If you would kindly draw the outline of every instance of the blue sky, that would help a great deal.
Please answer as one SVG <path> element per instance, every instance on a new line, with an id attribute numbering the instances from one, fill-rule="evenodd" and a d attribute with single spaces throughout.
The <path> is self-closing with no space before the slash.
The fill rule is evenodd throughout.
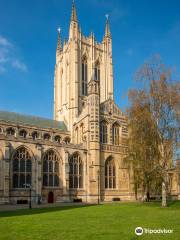
<path id="1" fill-rule="evenodd" d="M 29 1 L 15 0 L 11 1 L 7 0 L 0 0 L 0 109 L 51 118 L 53 117 L 53 83 L 56 45 L 57 39 L 57 29 L 60 25 L 62 29 L 62 37 L 67 38 L 68 34 L 72 0 L 33 0 Z M 133 76 L 138 67 L 142 65 L 145 60 L 158 53 L 166 64 L 172 66 L 176 71 L 175 77 L 180 79 L 180 1 L 176 0 L 133 0 L 129 1 L 125 0 L 76 0 L 76 4 L 78 19 L 84 34 L 89 35 L 91 31 L 94 31 L 97 41 L 101 41 L 104 33 L 105 23 L 105 14 L 109 13 L 113 43 L 113 52 L 115 95 L 115 100 L 123 111 L 128 104 L 127 93 L 130 88 L 136 87 L 136 83 L 133 80 Z"/>

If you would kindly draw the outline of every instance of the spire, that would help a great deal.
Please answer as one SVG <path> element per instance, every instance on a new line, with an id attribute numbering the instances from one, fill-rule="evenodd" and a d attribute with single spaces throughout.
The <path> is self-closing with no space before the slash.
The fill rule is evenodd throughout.
<path id="1" fill-rule="evenodd" d="M 109 20 L 109 16 L 110 15 L 106 14 L 106 20 L 105 33 L 105 37 L 111 37 L 110 27 Z"/>
<path id="2" fill-rule="evenodd" d="M 61 52 L 62 48 L 61 43 L 61 39 L 60 35 L 61 29 L 59 28 L 56 30 L 58 31 L 58 35 L 57 48 L 57 52 Z"/>
<path id="3" fill-rule="evenodd" d="M 75 1 L 73 0 L 72 4 L 72 8 L 71 21 L 73 21 L 77 22 L 77 16 L 76 12 Z"/>

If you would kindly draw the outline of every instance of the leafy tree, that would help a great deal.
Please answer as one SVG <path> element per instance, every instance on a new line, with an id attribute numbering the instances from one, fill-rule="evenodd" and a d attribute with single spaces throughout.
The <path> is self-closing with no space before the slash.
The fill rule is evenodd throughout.
<path id="1" fill-rule="evenodd" d="M 154 191 L 156 190 L 160 182 L 162 185 L 162 205 L 163 207 L 167 206 L 167 196 L 169 184 L 168 173 L 169 170 L 172 166 L 173 153 L 176 151 L 178 142 L 180 137 L 180 83 L 172 80 L 172 71 L 164 65 L 159 57 L 153 57 L 138 70 L 136 74 L 136 79 L 141 81 L 141 87 L 138 89 L 129 91 L 130 106 L 128 110 L 130 135 L 129 133 L 129 158 L 133 160 L 135 187 L 140 178 L 143 189 L 143 193 L 150 191 L 150 187 Z"/>

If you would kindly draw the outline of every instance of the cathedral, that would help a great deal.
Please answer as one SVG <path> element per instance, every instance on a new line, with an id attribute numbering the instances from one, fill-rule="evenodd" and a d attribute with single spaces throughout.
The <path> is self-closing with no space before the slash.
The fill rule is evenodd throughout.
<path id="1" fill-rule="evenodd" d="M 75 4 L 73 2 L 69 31 L 69 39 L 62 44 L 60 31 L 58 31 L 58 37 L 56 53 L 56 60 L 54 76 L 54 120 L 31 116 L 23 115 L 11 112 L 0 111 L 0 203 L 10 203 L 15 204 L 29 201 L 29 189 L 31 189 L 31 199 L 36 204 L 40 199 L 43 203 L 66 202 L 86 202 L 93 203 L 111 201 L 134 200 L 133 177 L 132 169 L 124 162 L 127 155 L 127 141 L 128 133 L 126 117 L 119 108 L 114 101 L 113 84 L 112 41 L 108 17 L 106 21 L 104 35 L 101 43 L 96 42 L 93 32 L 88 37 L 84 36 L 80 29 L 76 12 Z"/>

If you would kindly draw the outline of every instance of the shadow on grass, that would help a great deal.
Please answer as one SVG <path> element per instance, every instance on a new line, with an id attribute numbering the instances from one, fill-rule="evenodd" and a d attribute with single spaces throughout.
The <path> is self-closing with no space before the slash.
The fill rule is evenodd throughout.
<path id="1" fill-rule="evenodd" d="M 134 202 L 122 202 L 114 204 L 115 205 L 126 206 L 124 205 L 131 207 L 136 207 L 140 208 L 138 207 L 153 208 L 162 208 L 162 204 L 161 201 L 153 201 L 145 202 L 138 201 Z M 168 200 L 167 205 L 167 210 L 168 208 L 171 209 L 176 209 L 180 210 L 180 201 L 178 200 Z"/>
<path id="2" fill-rule="evenodd" d="M 180 201 L 176 200 L 168 200 L 167 203 L 167 209 L 169 208 L 173 208 L 180 209 Z M 150 202 L 146 202 L 142 203 L 143 206 L 152 207 L 159 207 L 161 208 L 162 207 L 163 209 L 161 201 L 152 201 Z"/>
<path id="3" fill-rule="evenodd" d="M 180 201 L 168 201 L 168 206 L 170 207 L 172 206 L 175 207 L 173 206 L 178 207 L 180 208 Z"/>
<path id="4" fill-rule="evenodd" d="M 21 216 L 26 215 L 42 214 L 45 213 L 56 212 L 70 210 L 78 208 L 85 208 L 90 207 L 95 205 L 78 205 L 72 206 L 72 205 L 70 206 L 62 206 L 50 207 L 27 209 L 19 209 L 11 211 L 4 211 L 0 212 L 0 218 L 7 217 Z"/>

